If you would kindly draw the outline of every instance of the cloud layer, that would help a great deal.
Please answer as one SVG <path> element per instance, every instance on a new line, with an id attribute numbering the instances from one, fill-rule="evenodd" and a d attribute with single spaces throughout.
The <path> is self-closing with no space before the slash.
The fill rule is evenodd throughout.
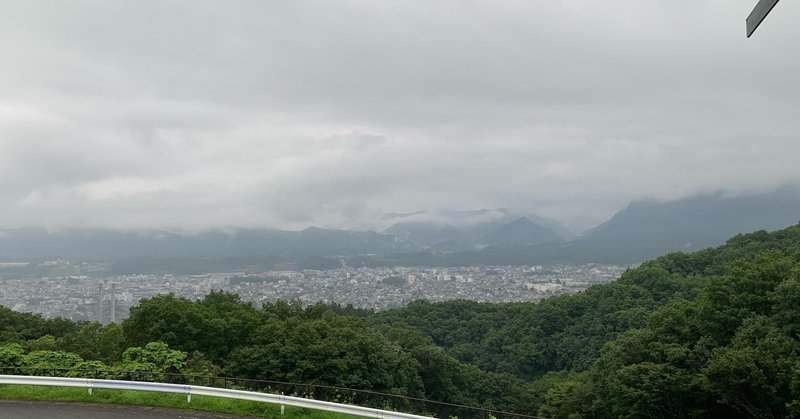
<path id="1" fill-rule="evenodd" d="M 24 225 L 194 229 L 235 226 L 301 228 L 312 224 L 356 229 L 369 226 L 385 212 L 410 212 L 422 208 L 513 208 L 558 218 L 579 229 L 601 221 L 634 198 L 675 198 L 709 190 L 752 191 L 800 181 L 797 165 L 800 98 L 800 58 L 797 54 L 799 4 L 781 3 L 751 40 L 744 37 L 744 19 L 756 1 L 711 0 L 691 2 L 635 1 L 415 1 L 393 2 L 357 1 L 226 2 L 186 1 L 141 2 L 121 1 L 6 2 L 0 20 L 0 221 L 5 228 Z"/>

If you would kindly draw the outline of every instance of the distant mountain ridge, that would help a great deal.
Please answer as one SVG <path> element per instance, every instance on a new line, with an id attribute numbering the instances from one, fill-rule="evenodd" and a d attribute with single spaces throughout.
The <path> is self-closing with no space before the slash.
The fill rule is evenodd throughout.
<path id="1" fill-rule="evenodd" d="M 502 249 L 492 246 L 481 250 L 461 248 L 449 253 L 428 252 L 356 260 L 365 266 L 388 266 L 396 264 L 436 266 L 454 266 L 468 264 L 568 264 L 601 263 L 624 265 L 638 263 L 673 251 L 691 251 L 723 244 L 726 240 L 735 235 L 760 230 L 771 231 L 797 224 L 800 219 L 800 186 L 787 186 L 768 193 L 727 196 L 722 193 L 697 195 L 671 201 L 635 201 L 616 214 L 608 221 L 586 232 L 576 239 L 560 243 L 551 243 Z"/>
<path id="2" fill-rule="evenodd" d="M 476 241 L 478 243 L 484 245 L 500 247 L 528 246 L 549 243 L 560 243 L 564 239 L 552 230 L 541 226 L 531 221 L 525 217 L 519 217 L 511 222 L 487 234 Z"/>
<path id="3" fill-rule="evenodd" d="M 243 229 L 228 233 L 220 231 L 210 231 L 193 234 L 181 234 L 152 230 L 131 232 L 95 229 L 70 229 L 52 232 L 37 228 L 24 228 L 0 231 L 0 260 L 44 258 L 52 257 L 79 260 L 112 260 L 146 258 L 204 258 L 274 256 L 298 258 L 308 256 L 350 256 L 360 254 L 389 254 L 416 250 L 416 246 L 394 236 L 370 232 L 342 230 L 331 230 L 313 227 L 300 231 L 287 231 L 271 229 Z"/>
<path id="4" fill-rule="evenodd" d="M 381 233 L 394 235 L 401 239 L 412 242 L 420 246 L 427 247 L 443 241 L 452 241 L 459 242 L 468 240 L 466 233 L 451 225 L 441 225 L 433 223 L 413 222 L 400 222 L 385 230 Z"/>
<path id="5" fill-rule="evenodd" d="M 522 215 L 502 208 L 465 211 L 443 210 L 430 214 L 420 211 L 401 216 L 393 215 L 392 220 L 402 219 L 381 232 L 395 235 L 400 238 L 414 243 L 423 248 L 440 251 L 468 250 L 488 246 L 508 247 L 561 241 L 574 235 L 558 221 L 532 214 Z M 508 227 L 513 223 L 519 223 L 514 227 Z M 516 234 L 516 237 L 502 237 Z"/>
<path id="6" fill-rule="evenodd" d="M 606 222 L 584 233 L 583 240 L 600 243 L 636 243 L 650 245 L 660 245 L 666 250 L 692 250 L 721 244 L 733 235 L 758 230 L 775 230 L 797 223 L 800 218 L 800 187 L 785 187 L 772 192 L 728 197 L 721 193 L 698 195 L 668 202 L 640 201 L 633 202 Z"/>
<path id="7" fill-rule="evenodd" d="M 273 229 L 240 229 L 232 231 L 212 230 L 198 233 L 184 234 L 157 230 L 123 231 L 83 228 L 66 229 L 52 232 L 39 228 L 0 229 L 0 260 L 47 258 L 61 258 L 77 260 L 115 260 L 149 258 L 176 258 L 180 259 L 271 256 L 295 259 L 311 256 L 345 257 L 357 255 L 384 255 L 416 251 L 428 248 L 440 251 L 460 251 L 488 245 L 506 247 L 532 244 L 550 240 L 562 241 L 556 234 L 525 219 L 525 223 L 512 228 L 508 226 L 510 215 L 501 212 L 501 217 L 478 222 L 461 228 L 452 225 L 417 222 L 401 222 L 382 232 L 325 229 L 312 226 L 301 231 L 288 231 Z M 486 239 L 473 241 L 481 234 Z M 488 210 L 476 214 L 486 215 Z"/>
<path id="8" fill-rule="evenodd" d="M 797 223 L 800 218 L 800 187 L 785 187 L 769 193 L 729 196 L 721 193 L 698 195 L 668 202 L 646 201 L 632 202 L 608 221 L 567 242 L 556 229 L 546 225 L 559 222 L 532 215 L 522 216 L 505 209 L 462 211 L 443 210 L 433 214 L 423 211 L 390 215 L 393 225 L 381 232 L 327 229 L 311 227 L 301 231 L 266 229 L 213 230 L 190 234 L 151 230 L 133 232 L 80 228 L 49 232 L 40 228 L 0 229 L 0 261 L 42 258 L 62 258 L 76 260 L 118 260 L 144 258 L 226 258 L 273 257 L 298 260 L 312 256 L 347 258 L 358 256 L 358 263 L 371 266 L 406 265 L 522 264 L 581 263 L 627 264 L 640 262 L 672 251 L 690 251 L 721 244 L 733 235 L 762 229 L 774 230 Z"/>

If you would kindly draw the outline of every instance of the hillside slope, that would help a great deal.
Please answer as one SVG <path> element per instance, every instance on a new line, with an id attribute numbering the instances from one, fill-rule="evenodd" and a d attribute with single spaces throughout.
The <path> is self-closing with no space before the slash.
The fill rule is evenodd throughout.
<path id="1" fill-rule="evenodd" d="M 532 381 L 532 388 L 541 393 L 537 413 L 553 418 L 610 417 L 796 417 L 800 409 L 800 224 L 774 232 L 761 231 L 733 237 L 723 246 L 689 254 L 672 253 L 629 270 L 613 283 L 595 286 L 577 295 L 552 297 L 539 303 L 486 304 L 464 301 L 437 303 L 416 302 L 404 308 L 377 314 L 374 321 L 410 324 L 461 361 L 489 371 L 511 374 Z"/>

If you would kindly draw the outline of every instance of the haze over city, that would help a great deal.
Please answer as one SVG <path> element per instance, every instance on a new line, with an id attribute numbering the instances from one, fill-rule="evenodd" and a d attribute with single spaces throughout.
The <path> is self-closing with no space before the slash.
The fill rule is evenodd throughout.
<path id="1" fill-rule="evenodd" d="M 800 180 L 798 129 L 798 55 L 793 53 L 799 4 L 785 1 L 751 40 L 744 37 L 744 18 L 753 6 L 752 0 L 685 2 L 641 1 L 501 2 L 462 1 L 410 2 L 343 1 L 332 4 L 314 1 L 217 3 L 200 1 L 132 2 L 5 2 L 0 19 L 0 181 L 0 226 L 151 228 L 194 230 L 215 227 L 265 227 L 300 229 L 312 225 L 339 228 L 374 228 L 385 214 L 443 209 L 509 208 L 558 219 L 577 232 L 602 222 L 633 200 L 677 198 L 721 190 L 731 194 L 768 190 Z"/>

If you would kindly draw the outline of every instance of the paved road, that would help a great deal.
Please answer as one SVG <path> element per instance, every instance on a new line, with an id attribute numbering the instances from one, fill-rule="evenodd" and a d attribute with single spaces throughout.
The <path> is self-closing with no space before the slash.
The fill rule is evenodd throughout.
<path id="1" fill-rule="evenodd" d="M 201 412 L 186 410 L 139 406 L 104 404 L 26 401 L 0 400 L 0 416 L 4 419 L 47 419 L 51 418 L 66 419 L 140 419 L 145 418 L 168 419 L 209 419 L 232 418 L 242 418 L 242 416 Z"/>

